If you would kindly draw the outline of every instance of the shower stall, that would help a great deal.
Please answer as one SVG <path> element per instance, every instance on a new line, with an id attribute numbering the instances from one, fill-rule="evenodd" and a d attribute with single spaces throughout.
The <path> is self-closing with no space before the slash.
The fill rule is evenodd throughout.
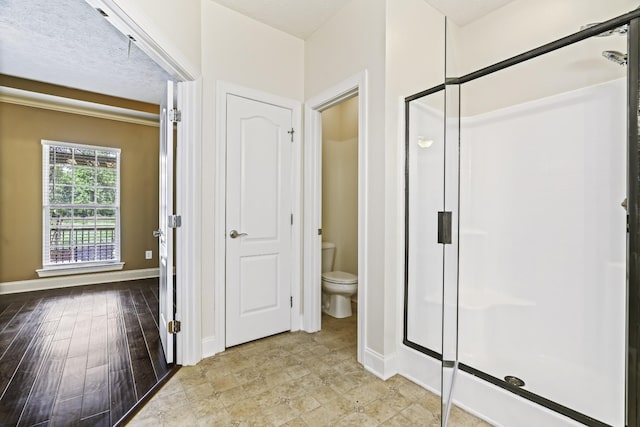
<path id="1" fill-rule="evenodd" d="M 499 426 L 639 426 L 637 353 L 640 342 L 640 268 L 638 256 L 640 231 L 638 112 L 640 54 L 640 10 L 636 10 L 605 22 L 589 25 L 577 33 L 480 70 L 459 76 L 448 57 L 445 83 L 406 98 L 404 344 L 425 356 L 435 368 L 429 386 L 442 395 L 442 426 L 446 426 L 452 406 L 457 405 Z M 509 399 L 516 399 L 526 411 L 509 407 Z"/>

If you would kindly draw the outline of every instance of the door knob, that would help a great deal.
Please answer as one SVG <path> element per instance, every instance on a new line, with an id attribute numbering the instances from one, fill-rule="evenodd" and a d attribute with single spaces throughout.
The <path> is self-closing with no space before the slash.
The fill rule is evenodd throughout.
<path id="1" fill-rule="evenodd" d="M 246 233 L 238 233 L 238 231 L 236 230 L 231 230 L 229 234 L 230 237 L 234 239 L 242 236 L 246 236 L 248 234 Z"/>
<path id="2" fill-rule="evenodd" d="M 161 237 L 162 235 L 162 230 L 160 229 L 156 230 L 154 230 L 153 233 L 153 237 Z"/>

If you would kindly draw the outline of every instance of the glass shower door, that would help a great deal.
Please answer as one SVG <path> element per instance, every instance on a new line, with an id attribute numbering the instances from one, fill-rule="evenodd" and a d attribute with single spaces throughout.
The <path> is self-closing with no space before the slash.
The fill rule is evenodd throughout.
<path id="1" fill-rule="evenodd" d="M 419 94 L 406 101 L 406 155 L 405 240 L 406 244 L 404 344 L 430 356 L 426 361 L 426 384 L 432 391 L 440 393 L 443 385 L 441 365 L 443 350 L 442 339 L 444 260 L 445 254 L 444 245 L 438 242 L 446 237 L 439 233 L 439 221 L 446 220 L 442 214 L 445 210 L 445 93 L 444 86 Z M 434 403 L 430 408 L 436 417 L 441 417 L 440 405 Z M 439 421 L 430 419 L 431 424 Z"/>
<path id="2" fill-rule="evenodd" d="M 431 356 L 428 385 L 442 396 L 439 410 L 434 410 L 442 425 L 446 425 L 457 367 L 457 248 L 458 232 L 457 227 L 458 183 L 458 110 L 459 86 L 443 86 L 431 91 L 417 95 L 406 104 L 408 121 L 406 153 L 407 157 L 406 238 L 407 252 L 405 306 L 405 344 Z"/>
<path id="3" fill-rule="evenodd" d="M 626 210 L 620 205 L 626 195 L 626 69 L 602 57 L 603 50 L 626 51 L 625 36 L 591 38 L 461 84 L 459 310 L 459 368 L 588 425 L 624 425 L 625 277 Z M 466 395 L 465 387 L 460 381 L 456 386 L 456 398 Z"/>

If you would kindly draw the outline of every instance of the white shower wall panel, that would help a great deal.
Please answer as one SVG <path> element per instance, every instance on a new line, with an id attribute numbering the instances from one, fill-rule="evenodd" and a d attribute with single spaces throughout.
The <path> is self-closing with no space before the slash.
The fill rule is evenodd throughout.
<path id="1" fill-rule="evenodd" d="M 624 425 L 625 343 L 625 211 L 620 204 L 626 195 L 626 81 L 616 80 L 611 82 L 463 119 L 461 127 L 460 170 L 459 361 L 499 378 L 512 374 L 526 381 L 526 390 L 612 425 Z M 462 103 L 466 97 L 462 86 Z"/>

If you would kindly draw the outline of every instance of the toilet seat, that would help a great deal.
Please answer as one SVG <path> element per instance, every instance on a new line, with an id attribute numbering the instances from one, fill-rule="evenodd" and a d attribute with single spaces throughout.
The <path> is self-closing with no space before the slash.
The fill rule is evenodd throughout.
<path id="1" fill-rule="evenodd" d="M 357 284 L 357 276 L 350 273 L 339 271 L 333 271 L 327 272 L 321 274 L 322 280 L 330 283 L 342 285 L 348 285 Z"/>

